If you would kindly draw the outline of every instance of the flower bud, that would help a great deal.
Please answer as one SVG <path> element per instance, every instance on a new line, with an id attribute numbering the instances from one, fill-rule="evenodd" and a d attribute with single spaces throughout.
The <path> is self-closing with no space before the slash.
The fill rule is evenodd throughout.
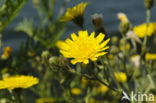
<path id="1" fill-rule="evenodd" d="M 60 57 L 52 56 L 54 57 L 50 57 L 49 60 L 49 64 L 52 69 L 57 71 L 60 70 L 66 66 L 67 62 L 67 60 L 62 56 L 58 56 Z"/>
<path id="2" fill-rule="evenodd" d="M 106 32 L 103 26 L 103 19 L 102 21 L 103 15 L 101 14 L 96 14 L 98 13 L 92 15 L 92 21 L 95 27 L 96 36 L 100 33 L 104 33 L 106 36 L 105 40 L 106 38 L 107 40 L 107 37 Z"/>
<path id="3" fill-rule="evenodd" d="M 4 51 L 1 57 L 4 61 L 5 60 L 9 58 L 11 54 L 12 50 L 10 46 L 8 46 L 4 48 Z"/>
<path id="4" fill-rule="evenodd" d="M 121 21 L 120 26 L 119 28 L 121 33 L 124 34 L 126 34 L 132 27 L 127 17 L 124 13 L 118 13 L 117 15 L 119 20 Z"/>
<path id="5" fill-rule="evenodd" d="M 120 31 L 122 34 L 126 34 L 131 28 L 131 24 L 128 22 L 121 22 L 120 24 L 120 28 L 119 26 Z"/>
<path id="6" fill-rule="evenodd" d="M 57 64 L 58 58 L 54 56 L 49 58 L 49 63 L 50 65 L 54 65 Z"/>
<path id="7" fill-rule="evenodd" d="M 4 11 L 7 7 L 5 4 L 3 4 L 0 9 L 0 12 Z"/>
<path id="8" fill-rule="evenodd" d="M 118 47 L 117 47 L 113 45 L 112 47 L 111 45 L 110 52 L 110 53 L 115 54 L 117 54 L 119 51 Z"/>
<path id="9" fill-rule="evenodd" d="M 118 37 L 117 36 L 113 36 L 111 40 L 112 44 L 116 45 L 118 42 Z"/>
<path id="10" fill-rule="evenodd" d="M 154 4 L 154 0 L 145 0 L 144 2 L 145 4 L 145 6 L 147 9 L 151 9 L 152 8 Z"/>
<path id="11" fill-rule="evenodd" d="M 41 55 L 42 61 L 43 64 L 47 64 L 48 62 L 48 58 L 49 60 L 50 55 L 49 51 L 43 51 Z"/>
<path id="12" fill-rule="evenodd" d="M 50 54 L 49 51 L 43 51 L 41 55 L 42 58 L 45 59 L 49 58 Z"/>
<path id="13" fill-rule="evenodd" d="M 0 101 L 0 103 L 9 103 L 9 100 L 6 98 L 1 98 Z"/>

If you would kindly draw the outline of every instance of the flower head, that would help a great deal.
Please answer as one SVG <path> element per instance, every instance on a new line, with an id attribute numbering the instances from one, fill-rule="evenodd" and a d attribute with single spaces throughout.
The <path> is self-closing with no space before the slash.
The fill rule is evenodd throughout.
<path id="1" fill-rule="evenodd" d="M 64 16 L 62 16 L 61 21 L 72 21 L 79 26 L 82 26 L 83 24 L 83 14 L 85 9 L 87 5 L 88 4 L 83 2 L 77 5 L 72 8 L 68 8 Z"/>
<path id="2" fill-rule="evenodd" d="M 147 29 L 146 24 L 142 24 L 134 27 L 134 31 L 138 37 L 143 38 L 146 34 L 146 28 L 147 30 L 147 35 L 150 36 L 154 33 L 156 32 L 156 23 L 149 23 L 148 27 Z"/>
<path id="3" fill-rule="evenodd" d="M 4 51 L 1 57 L 1 58 L 5 60 L 6 59 L 8 59 L 12 51 L 11 47 L 9 46 L 8 46 L 4 48 Z"/>
<path id="4" fill-rule="evenodd" d="M 123 43 L 124 45 L 124 40 L 122 39 L 120 39 L 120 47 L 119 47 L 122 52 L 124 50 Z M 131 47 L 129 43 L 127 42 L 125 45 L 126 52 L 127 51 L 129 51 Z"/>
<path id="5" fill-rule="evenodd" d="M 145 6 L 147 9 L 151 9 L 154 5 L 154 0 L 144 0 Z"/>
<path id="6" fill-rule="evenodd" d="M 125 73 L 123 72 L 118 72 L 120 73 L 115 73 L 114 75 L 117 81 L 120 82 L 126 82 L 127 81 L 127 77 Z"/>
<path id="7" fill-rule="evenodd" d="M 60 51 L 64 56 L 64 57 L 68 58 L 72 58 L 74 59 L 70 61 L 72 62 L 70 63 L 75 64 L 78 62 L 83 62 L 84 64 L 88 64 L 89 62 L 89 60 L 96 61 L 98 57 L 107 54 L 105 53 L 108 53 L 103 51 L 107 49 L 110 47 L 105 45 L 109 42 L 110 39 L 108 39 L 105 41 L 103 41 L 103 40 L 105 36 L 105 34 L 101 33 L 96 37 L 95 36 L 95 32 L 92 32 L 90 36 L 89 36 L 87 31 L 79 31 L 78 33 L 78 37 L 75 33 L 71 34 L 71 36 L 72 40 L 68 39 L 67 39 L 64 41 L 59 41 L 57 42 L 57 46 L 60 50 Z"/>
<path id="8" fill-rule="evenodd" d="M 75 95 L 80 95 L 82 92 L 82 90 L 78 88 L 72 88 L 71 91 L 72 94 Z"/>
<path id="9" fill-rule="evenodd" d="M 36 100 L 36 103 L 55 103 L 55 100 L 52 98 L 48 98 L 50 97 L 46 98 L 40 98 Z"/>
<path id="10" fill-rule="evenodd" d="M 32 86 L 36 84 L 38 84 L 39 81 L 38 78 L 32 76 L 28 76 L 20 75 L 19 76 L 7 77 L 2 80 L 0 80 L 0 89 L 10 89 L 10 90 L 18 88 L 27 88 Z"/>
<path id="11" fill-rule="evenodd" d="M 98 94 L 102 93 L 100 94 L 105 93 L 110 89 L 108 87 L 99 82 L 95 83 L 98 84 L 93 88 L 93 92 L 94 91 Z"/>
<path id="12" fill-rule="evenodd" d="M 156 54 L 146 53 L 145 56 L 145 60 L 148 60 L 146 61 L 151 60 L 156 60 Z"/>

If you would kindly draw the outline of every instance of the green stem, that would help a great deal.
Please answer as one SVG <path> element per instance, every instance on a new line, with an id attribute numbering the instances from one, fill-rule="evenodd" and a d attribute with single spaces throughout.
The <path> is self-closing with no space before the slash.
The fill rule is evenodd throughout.
<path id="1" fill-rule="evenodd" d="M 146 19 L 146 33 L 144 37 L 143 45 L 142 52 L 142 56 L 144 54 L 146 50 L 147 38 L 148 28 L 150 21 L 150 9 L 147 9 L 146 14 L 147 18 Z"/>
<path id="2" fill-rule="evenodd" d="M 23 103 L 22 94 L 21 96 L 22 92 L 22 89 L 18 88 L 20 89 L 14 89 L 13 92 L 12 92 L 16 101 L 16 103 Z"/>
<path id="3" fill-rule="evenodd" d="M 2 46 L 2 33 L 0 33 L 0 50 Z M 1 50 L 0 52 L 1 54 Z"/>
<path id="4" fill-rule="evenodd" d="M 104 67 L 107 66 L 110 71 L 110 73 L 113 73 L 109 76 L 112 77 L 113 82 L 117 85 L 118 88 L 121 88 L 120 84 L 116 81 L 114 74 L 114 72 L 115 74 L 114 69 L 113 70 L 109 60 L 107 56 L 106 55 L 108 65 L 105 65 L 101 57 L 100 60 L 100 61 Z"/>
<path id="5" fill-rule="evenodd" d="M 144 64 L 145 70 L 144 68 L 146 75 L 148 72 L 148 70 L 147 70 L 144 58 L 144 55 L 146 51 L 147 39 L 148 28 L 150 21 L 150 9 L 147 9 L 146 14 L 147 18 L 146 19 L 146 34 L 145 34 L 143 43 L 141 55 L 141 59 L 140 59 L 143 66 Z"/>
<path id="6" fill-rule="evenodd" d="M 126 38 L 124 34 L 122 34 L 124 42 L 123 43 L 123 55 L 124 53 L 123 61 L 124 65 L 123 63 L 124 67 L 124 70 L 127 76 L 128 72 L 127 74 L 126 62 L 127 58 L 126 51 L 126 42 L 127 44 Z"/>
<path id="7" fill-rule="evenodd" d="M 137 49 L 136 43 L 134 39 L 131 39 L 132 44 L 135 50 L 136 53 Z"/>
<path id="8" fill-rule="evenodd" d="M 98 78 L 96 75 L 92 76 L 90 76 L 86 74 L 78 73 L 74 71 L 67 71 L 75 75 L 77 75 L 85 77 L 88 79 L 92 80 L 96 80 L 103 84 L 104 85 L 117 92 L 121 93 L 122 91 L 117 89 L 113 87 L 107 83 Z"/>
<path id="9" fill-rule="evenodd" d="M 104 85 L 115 91 L 119 93 L 122 93 L 122 90 L 117 89 L 113 87 L 110 85 L 108 85 L 110 84 L 103 81 L 96 76 L 96 74 L 94 75 L 95 77 L 95 79 Z"/>

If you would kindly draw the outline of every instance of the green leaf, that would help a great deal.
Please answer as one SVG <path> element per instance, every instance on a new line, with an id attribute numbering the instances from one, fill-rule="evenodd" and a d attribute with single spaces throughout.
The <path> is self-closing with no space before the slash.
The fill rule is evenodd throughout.
<path id="1" fill-rule="evenodd" d="M 31 38 L 33 35 L 34 30 L 33 25 L 33 21 L 30 19 L 24 19 L 23 21 L 19 23 L 15 29 L 17 31 L 21 31 L 27 33 Z"/>
<path id="2" fill-rule="evenodd" d="M 27 2 L 29 0 L 19 0 L 21 1 L 17 0 L 0 0 L 0 20 L 1 24 L 0 29 L 0 33 L 4 30 L 7 25 L 16 17 L 19 12 L 24 6 Z"/>

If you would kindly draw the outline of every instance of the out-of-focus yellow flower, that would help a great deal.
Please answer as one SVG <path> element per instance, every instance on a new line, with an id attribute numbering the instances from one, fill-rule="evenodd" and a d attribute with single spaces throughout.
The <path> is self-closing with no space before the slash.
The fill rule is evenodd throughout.
<path id="1" fill-rule="evenodd" d="M 93 99 L 95 98 L 90 98 L 88 101 L 88 103 L 102 103 L 100 101 Z"/>
<path id="2" fill-rule="evenodd" d="M 1 57 L 1 58 L 5 60 L 8 59 L 12 51 L 12 50 L 10 46 L 8 46 L 4 48 L 4 51 Z"/>
<path id="3" fill-rule="evenodd" d="M 64 41 L 58 41 L 56 45 L 57 45 L 57 46 L 60 50 L 60 52 L 65 56 L 63 57 L 70 58 L 74 58 L 74 59 L 70 61 L 72 62 L 70 63 L 75 64 L 78 62 L 84 62 L 82 63 L 87 64 L 89 63 L 89 59 L 93 61 L 96 61 L 98 57 L 107 54 L 105 53 L 108 53 L 103 51 L 107 49 L 110 47 L 105 45 L 110 41 L 110 38 L 105 41 L 103 41 L 105 36 L 105 34 L 101 33 L 96 37 L 95 36 L 95 32 L 92 32 L 90 36 L 88 36 L 88 32 L 86 31 L 79 31 L 78 34 L 79 34 L 78 37 L 75 33 L 71 34 L 71 36 L 72 40 L 68 39 L 67 39 Z"/>
<path id="4" fill-rule="evenodd" d="M 33 2 L 35 5 L 39 4 L 39 0 L 33 0 Z"/>
<path id="5" fill-rule="evenodd" d="M 75 95 L 80 95 L 82 92 L 82 90 L 78 88 L 72 88 L 71 91 L 72 94 Z"/>
<path id="6" fill-rule="evenodd" d="M 120 82 L 126 82 L 127 81 L 127 77 L 125 73 L 123 72 L 116 73 L 118 72 L 114 73 L 114 75 L 117 81 Z"/>
<path id="7" fill-rule="evenodd" d="M 117 36 L 113 36 L 111 39 L 112 44 L 116 45 L 117 44 L 119 39 L 118 38 Z"/>
<path id="8" fill-rule="evenodd" d="M 156 54 L 146 53 L 145 56 L 145 60 L 148 60 L 146 61 L 151 60 L 156 60 Z"/>
<path id="9" fill-rule="evenodd" d="M 117 15 L 118 19 L 122 21 L 123 22 L 128 22 L 129 21 L 126 15 L 127 14 L 122 13 L 118 13 Z"/>
<path id="10" fill-rule="evenodd" d="M 111 60 L 114 60 L 114 58 L 112 54 L 108 54 L 108 58 Z"/>
<path id="11" fill-rule="evenodd" d="M 134 31 L 138 37 L 143 38 L 146 34 L 146 28 L 147 30 L 147 35 L 150 36 L 154 33 L 156 32 L 156 23 L 149 23 L 148 28 L 147 28 L 145 23 L 134 27 Z"/>
<path id="12" fill-rule="evenodd" d="M 64 16 L 62 16 L 60 20 L 65 22 L 66 21 L 72 21 L 79 26 L 82 27 L 84 19 L 83 21 L 83 14 L 85 9 L 87 5 L 86 1 L 85 3 L 83 2 L 81 3 L 77 5 L 72 8 L 68 8 Z"/>
<path id="13" fill-rule="evenodd" d="M 53 98 L 40 98 L 36 100 L 36 103 L 54 103 L 55 102 Z"/>
<path id="14" fill-rule="evenodd" d="M 36 84 L 38 84 L 39 80 L 38 78 L 32 76 L 28 76 L 20 75 L 19 76 L 15 76 L 3 78 L 3 80 L 0 80 L 0 89 L 9 89 L 10 90 L 18 88 L 28 88 Z"/>
<path id="15" fill-rule="evenodd" d="M 83 85 L 87 85 L 87 84 L 89 81 L 86 77 L 82 77 L 81 80 L 81 81 Z"/>
<path id="16" fill-rule="evenodd" d="M 98 85 L 96 87 L 95 86 L 93 90 L 98 94 L 101 93 L 106 93 L 107 92 L 109 88 L 106 86 L 98 82 Z"/>
<path id="17" fill-rule="evenodd" d="M 120 41 L 120 47 L 119 47 L 122 52 L 124 49 L 123 44 L 124 42 L 122 38 Z M 127 41 L 125 49 L 128 51 L 128 49 L 129 51 L 131 47 L 129 43 Z"/>
<path id="18" fill-rule="evenodd" d="M 126 43 L 126 49 L 127 51 L 130 50 L 130 44 L 128 43 Z M 120 50 L 123 51 L 124 47 L 123 49 L 123 45 L 120 45 Z"/>
<path id="19" fill-rule="evenodd" d="M 61 21 L 72 21 L 77 18 L 80 17 L 84 16 L 83 15 L 84 9 L 85 9 L 87 5 L 88 4 L 83 2 L 77 5 L 72 8 L 68 8 L 67 11 L 63 17 L 62 15 Z"/>

